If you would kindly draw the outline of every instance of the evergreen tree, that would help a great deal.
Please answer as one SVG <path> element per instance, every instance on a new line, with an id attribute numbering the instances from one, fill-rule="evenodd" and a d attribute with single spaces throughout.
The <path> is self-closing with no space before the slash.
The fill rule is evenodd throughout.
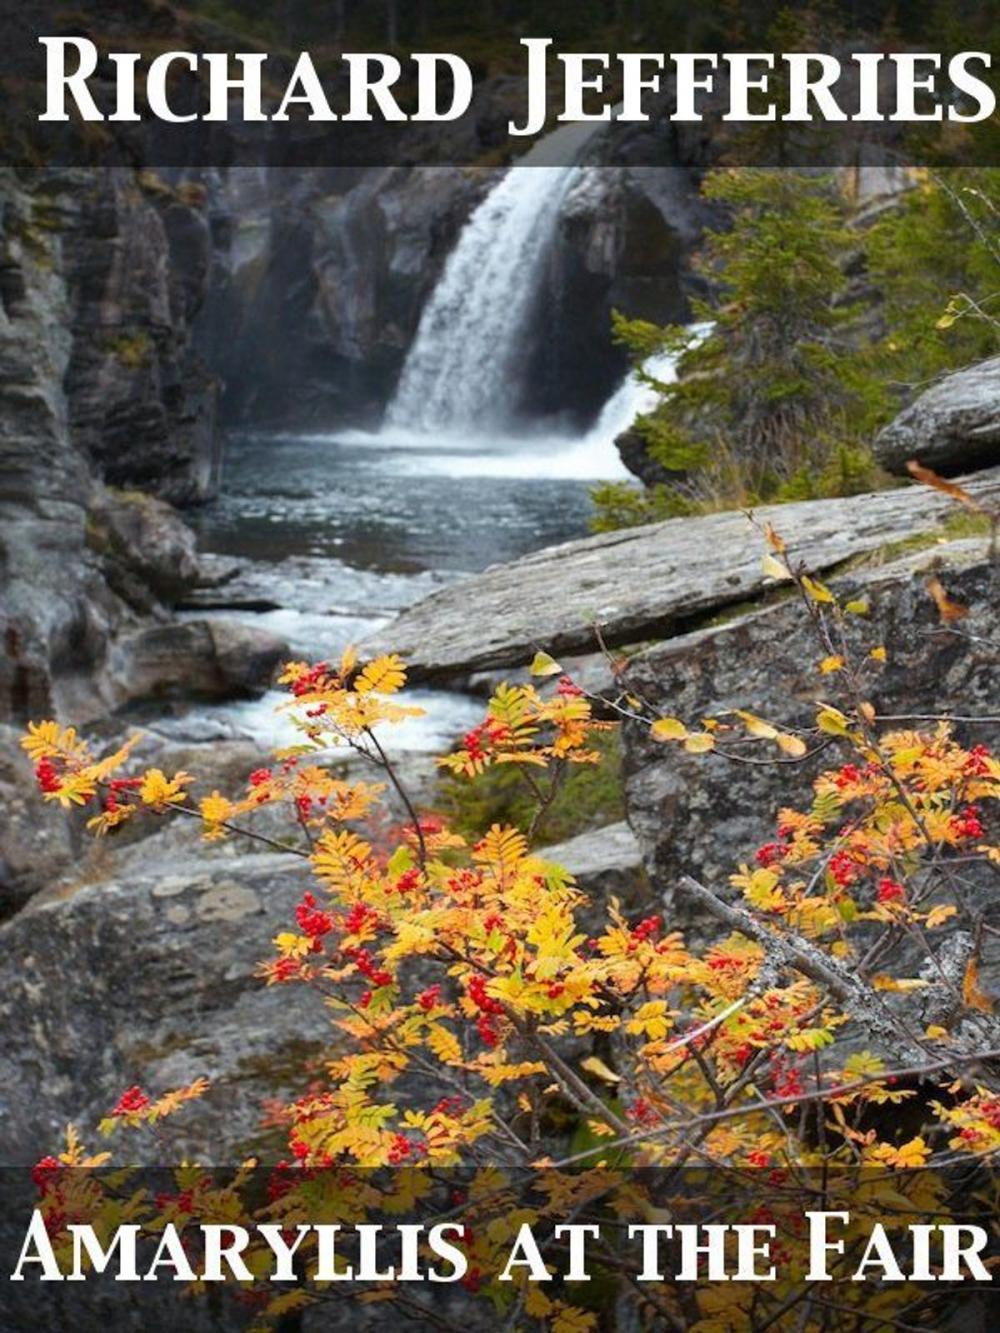
<path id="1" fill-rule="evenodd" d="M 882 295 L 886 333 L 878 347 L 885 380 L 903 394 L 920 388 L 937 375 L 1000 352 L 1000 170 L 993 168 L 914 172 L 914 188 L 870 230 L 867 240 L 870 273 Z"/>
<path id="2" fill-rule="evenodd" d="M 730 169 L 710 173 L 702 190 L 707 199 L 726 207 L 732 225 L 708 233 L 698 263 L 716 294 L 709 300 L 693 302 L 694 315 L 708 330 L 700 339 L 683 327 L 664 328 L 615 315 L 614 332 L 640 364 L 656 352 L 672 351 L 677 359 L 678 379 L 670 384 L 645 375 L 661 396 L 656 410 L 635 424 L 650 457 L 676 479 L 651 497 L 654 513 L 684 511 L 712 497 L 744 502 L 858 489 L 870 484 L 873 469 L 860 444 L 883 408 L 885 395 L 860 360 L 852 330 L 858 311 L 851 298 L 848 260 L 859 241 L 846 225 L 848 205 L 829 176 L 792 170 Z M 616 524 L 631 501 L 616 488 L 603 488 L 596 498 Z M 634 517 L 638 521 L 651 516 L 647 502 Z"/>

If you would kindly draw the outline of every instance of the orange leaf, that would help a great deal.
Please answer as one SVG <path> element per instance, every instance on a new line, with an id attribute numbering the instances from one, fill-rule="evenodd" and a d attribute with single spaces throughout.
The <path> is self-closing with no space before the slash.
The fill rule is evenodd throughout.
<path id="1" fill-rule="evenodd" d="M 985 512 L 980 504 L 962 487 L 941 477 L 932 470 L 921 465 L 916 459 L 907 461 L 906 467 L 915 480 L 951 497 L 973 511 L 979 513 Z"/>
<path id="2" fill-rule="evenodd" d="M 977 959 L 973 957 L 968 964 L 964 975 L 962 988 L 963 1000 L 966 1006 L 986 1013 L 992 1014 L 994 1010 L 993 1000 L 979 987 L 979 972 Z"/>
<path id="3" fill-rule="evenodd" d="M 926 581 L 926 589 L 934 601 L 941 619 L 946 624 L 963 618 L 969 614 L 968 608 L 951 600 L 937 576 L 933 576 Z"/>

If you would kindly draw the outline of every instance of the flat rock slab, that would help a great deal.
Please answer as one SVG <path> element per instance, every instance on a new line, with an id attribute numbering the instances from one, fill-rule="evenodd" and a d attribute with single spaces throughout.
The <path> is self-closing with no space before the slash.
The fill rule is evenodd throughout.
<path id="1" fill-rule="evenodd" d="M 911 487 L 854 497 L 761 507 L 751 518 L 738 511 L 668 521 L 553 546 L 509 564 L 495 566 L 432 595 L 398 617 L 363 645 L 365 653 L 399 652 L 409 664 L 411 679 L 461 677 L 471 672 L 525 664 L 539 648 L 555 654 L 592 652 L 597 646 L 596 625 L 609 646 L 662 638 L 685 630 L 698 617 L 757 596 L 770 582 L 762 568 L 764 522 L 771 521 L 787 541 L 792 559 L 802 559 L 814 570 L 826 570 L 851 558 L 930 530 L 959 511 L 954 501 L 926 487 Z M 1000 467 L 964 479 L 969 490 L 986 503 L 1000 503 Z"/>

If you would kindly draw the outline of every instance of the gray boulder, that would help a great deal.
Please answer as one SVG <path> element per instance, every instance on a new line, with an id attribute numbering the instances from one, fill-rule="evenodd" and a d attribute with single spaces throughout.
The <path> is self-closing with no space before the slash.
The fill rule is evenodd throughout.
<path id="1" fill-rule="evenodd" d="M 46 901 L 37 898 L 0 930 L 3 979 L 0 985 L 0 1022 L 8 1036 L 0 1057 L 0 1157 L 6 1165 L 31 1162 L 57 1146 L 70 1119 L 84 1131 L 109 1112 L 124 1088 L 138 1083 L 152 1095 L 206 1076 L 213 1084 L 210 1093 L 164 1127 L 172 1161 L 188 1156 L 208 1163 L 235 1160 L 258 1141 L 263 1099 L 300 1088 L 306 1054 L 325 1043 L 330 1029 L 321 1001 L 305 987 L 266 987 L 256 975 L 257 962 L 272 953 L 271 938 L 293 919 L 292 910 L 308 883 L 308 865 L 282 854 L 246 855 L 234 850 L 207 859 L 195 850 L 161 865 L 155 838 L 143 842 L 113 880 L 66 888 Z M 163 1146 L 130 1140 L 129 1160 L 162 1160 Z"/>
<path id="2" fill-rule="evenodd" d="M 112 690 L 120 701 L 169 697 L 216 699 L 261 696 L 272 682 L 277 665 L 290 655 L 287 642 L 268 632 L 236 620 L 218 619 L 146 626 L 118 639 L 112 647 L 107 670 Z"/>
<path id="3" fill-rule="evenodd" d="M 1000 462 L 1000 360 L 998 356 L 948 376 L 922 394 L 879 434 L 875 444 L 876 459 L 890 472 L 905 474 L 907 461 L 915 459 L 925 466 L 948 475 Z"/>
<path id="4" fill-rule="evenodd" d="M 621 822 L 584 832 L 559 844 L 544 848 L 540 854 L 545 858 L 565 867 L 574 875 L 580 888 L 590 895 L 609 897 L 612 893 L 620 895 L 631 890 L 636 877 L 642 873 L 642 851 L 628 823 Z"/>
<path id="5" fill-rule="evenodd" d="M 136 491 L 124 492 L 99 488 L 88 512 L 87 541 L 89 547 L 101 556 L 107 582 L 127 601 L 141 610 L 151 610 L 151 597 L 168 604 L 173 603 L 200 583 L 201 575 L 194 533 L 169 504 L 143 492 Z"/>

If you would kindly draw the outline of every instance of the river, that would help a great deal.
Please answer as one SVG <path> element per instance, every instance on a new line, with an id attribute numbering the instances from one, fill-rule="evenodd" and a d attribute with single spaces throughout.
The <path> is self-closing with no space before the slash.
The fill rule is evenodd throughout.
<path id="1" fill-rule="evenodd" d="M 450 581 L 548 545 L 586 535 L 593 507 L 588 493 L 596 478 L 620 473 L 612 435 L 578 441 L 524 438 L 442 443 L 436 440 L 393 440 L 390 436 L 241 436 L 230 441 L 221 496 L 193 517 L 202 550 L 238 561 L 239 576 L 207 598 L 209 607 L 189 614 L 233 615 L 284 636 L 297 656 L 313 660 L 337 655 L 347 643 L 356 643 L 403 608 Z M 436 691 L 423 691 L 420 702 L 429 709 L 428 725 L 408 729 L 412 747 L 435 746 L 481 713 L 480 704 Z M 260 734 L 275 698 L 255 703 L 238 703 L 199 711 L 199 716 L 229 722 L 237 733 Z"/>

